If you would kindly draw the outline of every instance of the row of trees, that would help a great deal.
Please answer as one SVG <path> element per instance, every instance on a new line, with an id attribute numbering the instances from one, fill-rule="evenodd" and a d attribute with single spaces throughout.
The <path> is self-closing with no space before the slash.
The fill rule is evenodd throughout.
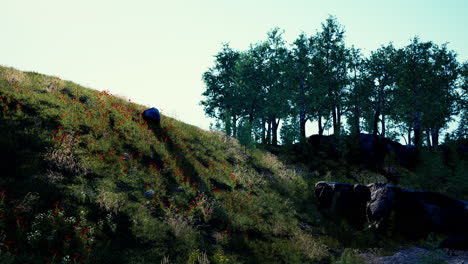
<path id="1" fill-rule="evenodd" d="M 207 88 L 203 95 L 205 99 L 201 102 L 207 115 L 217 120 L 217 127 L 225 130 L 227 134 L 244 140 L 278 145 L 278 129 L 281 122 L 281 139 L 284 144 L 306 139 L 306 122 L 316 122 L 318 134 L 322 135 L 325 129 L 332 128 L 335 135 L 354 134 L 366 131 L 371 133 L 394 138 L 399 135 L 407 136 L 408 142 L 420 147 L 424 140 L 427 145 L 436 147 L 439 143 L 439 135 L 456 114 L 461 117 L 459 132 L 466 126 L 467 110 L 468 63 L 461 65 L 457 60 L 455 52 L 448 49 L 446 44 L 438 45 L 432 42 L 423 42 L 416 36 L 407 46 L 398 49 L 391 43 L 382 46 L 365 58 L 358 48 L 345 46 L 344 30 L 335 17 L 330 16 L 315 35 L 300 34 L 293 44 L 288 46 L 282 36 L 283 32 L 276 28 L 268 32 L 266 40 L 250 46 L 247 51 L 235 51 L 227 43 L 215 57 L 215 65 L 202 75 Z"/>

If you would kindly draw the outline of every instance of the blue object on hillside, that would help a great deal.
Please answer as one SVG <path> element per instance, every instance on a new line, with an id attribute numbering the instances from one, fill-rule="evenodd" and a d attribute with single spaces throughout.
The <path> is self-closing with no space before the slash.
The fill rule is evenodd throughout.
<path id="1" fill-rule="evenodd" d="M 155 191 L 150 189 L 150 190 L 147 191 L 143 194 L 146 196 L 151 196 L 155 194 Z"/>
<path id="2" fill-rule="evenodd" d="M 162 119 L 161 118 L 160 113 L 158 109 L 153 107 L 148 109 L 143 112 L 143 118 L 146 120 L 154 120 L 158 122 Z"/>

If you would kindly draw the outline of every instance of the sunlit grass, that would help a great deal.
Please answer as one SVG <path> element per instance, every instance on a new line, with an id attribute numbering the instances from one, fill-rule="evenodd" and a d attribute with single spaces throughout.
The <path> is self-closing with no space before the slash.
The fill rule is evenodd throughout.
<path id="1" fill-rule="evenodd" d="M 14 130 L 25 129 L 24 134 L 12 133 L 0 142 L 8 149 L 18 162 L 15 167 L 5 171 L 0 186 L 13 195 L 14 199 L 3 198 L 2 208 L 5 218 L 0 218 L 0 244 L 13 240 L 19 251 L 8 251 L 16 261 L 37 258 L 47 263 L 74 263 L 72 253 L 48 241 L 46 237 L 37 237 L 37 242 L 44 243 L 44 247 L 31 251 L 31 246 L 14 226 L 17 215 L 12 208 L 30 193 L 37 193 L 38 199 L 30 212 L 21 215 L 29 224 L 39 215 L 54 209 L 49 206 L 58 199 L 64 205 L 63 215 L 93 228 L 93 243 L 86 263 L 130 263 L 137 260 L 155 264 L 168 259 L 173 263 L 186 263 L 198 259 L 212 263 L 305 263 L 329 259 L 330 255 L 325 249 L 327 245 L 342 243 L 325 233 L 334 228 L 341 232 L 349 232 L 330 223 L 331 229 L 324 230 L 315 220 L 319 217 L 313 196 L 313 180 L 304 168 L 287 165 L 275 156 L 258 149 L 249 149 L 240 145 L 238 141 L 216 132 L 203 130 L 163 115 L 160 127 L 145 122 L 140 115 L 146 107 L 112 95 L 108 92 L 89 89 L 67 81 L 35 73 L 24 73 L 10 68 L 0 67 L 0 104 L 2 128 Z M 71 236 L 66 226 L 50 226 L 49 231 Z M 313 230 L 305 231 L 298 228 L 302 221 L 314 222 Z M 84 252 L 81 244 L 77 242 L 68 247 Z M 42 230 L 26 225 L 27 233 Z M 323 231 L 319 237 L 311 232 Z M 64 236 L 55 238 L 62 244 Z M 0 257 L 9 254 L 2 250 Z"/>

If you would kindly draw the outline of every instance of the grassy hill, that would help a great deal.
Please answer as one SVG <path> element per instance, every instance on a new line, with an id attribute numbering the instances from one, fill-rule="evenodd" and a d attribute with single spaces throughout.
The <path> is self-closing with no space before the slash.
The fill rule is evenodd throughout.
<path id="1" fill-rule="evenodd" d="M 329 263 L 338 258 L 353 258 L 345 248 L 390 247 L 395 243 L 366 231 L 352 231 L 346 224 L 326 220 L 318 212 L 313 191 L 314 183 L 320 180 L 351 181 L 338 173 L 312 173 L 304 166 L 286 164 L 268 152 L 257 149 L 247 149 L 234 140 L 216 132 L 206 131 L 163 115 L 160 128 L 141 119 L 141 112 L 147 108 L 106 92 L 89 89 L 68 81 L 32 72 L 24 72 L 0 66 L 0 263 Z"/>

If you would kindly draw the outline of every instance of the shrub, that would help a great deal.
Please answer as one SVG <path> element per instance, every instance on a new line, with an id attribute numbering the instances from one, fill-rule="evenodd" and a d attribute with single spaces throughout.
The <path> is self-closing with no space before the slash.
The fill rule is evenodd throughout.
<path id="1" fill-rule="evenodd" d="M 116 213 L 120 212 L 125 204 L 127 203 L 127 198 L 125 194 L 121 193 L 116 193 L 111 191 L 107 191 L 101 188 L 102 189 L 98 189 L 99 193 L 97 196 L 97 200 L 96 201 L 99 206 L 104 209 L 111 212 Z"/>
<path id="2" fill-rule="evenodd" d="M 326 247 L 321 242 L 314 238 L 311 234 L 298 230 L 293 233 L 291 240 L 293 246 L 302 250 L 304 254 L 311 260 L 319 260 L 323 258 L 327 255 L 326 252 Z"/>
<path id="3" fill-rule="evenodd" d="M 300 128 L 297 116 L 287 118 L 280 129 L 280 135 L 282 144 L 285 145 L 291 145 L 296 142 L 300 141 L 301 137 L 300 132 Z"/>
<path id="4" fill-rule="evenodd" d="M 209 264 L 210 262 L 206 253 L 207 252 L 200 252 L 200 251 L 198 248 L 190 253 L 189 258 L 187 262 L 187 264 Z"/>
<path id="5" fill-rule="evenodd" d="M 339 259 L 333 262 L 333 263 L 338 264 L 365 264 L 365 262 L 363 258 L 355 253 L 354 253 L 352 249 L 348 248 L 346 248 L 343 252 Z"/>
<path id="6" fill-rule="evenodd" d="M 15 230 L 17 234 L 11 238 L 19 240 L 12 243 L 21 248 L 18 255 L 15 256 L 15 263 L 22 263 L 26 262 L 31 263 L 32 259 L 42 259 L 53 263 L 58 260 L 62 259 L 62 263 L 71 263 L 77 260 L 83 263 L 89 263 L 91 251 L 94 243 L 94 227 L 79 222 L 75 217 L 69 216 L 65 216 L 64 208 L 60 206 L 59 202 L 55 202 L 54 209 L 49 210 L 45 213 L 36 214 L 32 219 L 30 227 L 21 216 L 17 216 L 16 224 L 17 226 Z M 18 253 L 18 248 L 14 251 Z"/>
<path id="7" fill-rule="evenodd" d="M 240 143 L 241 144 L 245 146 L 246 148 L 250 148 L 254 146 L 254 141 L 252 135 L 252 127 L 249 121 L 242 120 L 239 125 L 238 129 L 238 133 L 237 137 Z"/>
<path id="8" fill-rule="evenodd" d="M 75 153 L 75 146 L 77 142 L 76 138 L 71 134 L 67 133 L 61 134 L 63 133 L 58 132 L 55 140 L 59 143 L 58 146 L 46 148 L 46 152 L 44 158 L 48 163 L 49 168 L 47 173 L 47 177 L 52 181 L 56 181 L 61 179 L 65 176 L 70 176 L 83 175 L 88 172 L 87 168 L 82 164 Z"/>
<path id="9" fill-rule="evenodd" d="M 446 264 L 447 262 L 444 258 L 446 254 L 445 253 L 443 250 L 439 249 L 435 250 L 433 250 L 428 252 L 428 254 L 423 254 L 425 255 L 420 256 L 421 261 L 418 261 L 417 264 Z"/>
<path id="10" fill-rule="evenodd" d="M 165 218 L 165 222 L 170 226 L 171 226 L 174 232 L 175 236 L 181 238 L 186 237 L 192 235 L 194 231 L 190 225 L 191 224 L 189 220 L 181 216 L 177 215 L 172 215 L 174 216 L 169 216 Z"/>
<path id="11" fill-rule="evenodd" d="M 222 249 L 220 248 L 218 248 L 215 253 L 213 257 L 214 263 L 217 264 L 222 264 L 231 263 L 231 259 L 225 255 Z"/>

